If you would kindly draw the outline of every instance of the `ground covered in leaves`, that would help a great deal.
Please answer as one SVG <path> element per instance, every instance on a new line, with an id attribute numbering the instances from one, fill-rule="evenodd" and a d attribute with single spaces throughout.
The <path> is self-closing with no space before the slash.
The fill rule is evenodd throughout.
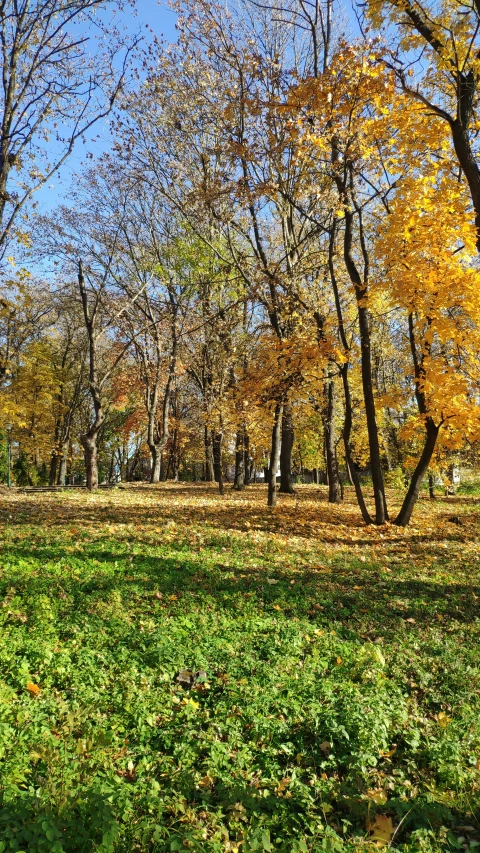
<path id="1" fill-rule="evenodd" d="M 1 496 L 2 547 L 0 562 L 0 851 L 128 853 L 132 851 L 281 852 L 400 850 L 408 853 L 480 849 L 480 554 L 477 524 L 480 508 L 473 496 L 419 502 L 411 528 L 365 528 L 351 499 L 342 507 L 329 507 L 322 487 L 300 487 L 296 497 L 284 497 L 275 512 L 266 509 L 264 489 L 258 486 L 220 498 L 212 486 L 135 486 L 90 496 L 83 492 Z"/>

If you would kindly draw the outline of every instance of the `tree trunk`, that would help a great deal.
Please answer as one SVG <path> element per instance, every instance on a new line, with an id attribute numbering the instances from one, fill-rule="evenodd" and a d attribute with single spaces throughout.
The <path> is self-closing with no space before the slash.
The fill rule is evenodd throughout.
<path id="1" fill-rule="evenodd" d="M 282 427 L 283 404 L 278 403 L 275 408 L 274 425 L 272 431 L 271 451 L 268 481 L 268 506 L 272 507 L 276 505 L 277 501 L 276 478 L 277 469 L 279 464 Z"/>
<path id="2" fill-rule="evenodd" d="M 113 483 L 114 475 L 114 471 L 115 455 L 113 452 L 111 456 L 109 471 L 108 480 L 109 484 Z"/>
<path id="3" fill-rule="evenodd" d="M 205 482 L 215 482 L 213 453 L 212 438 L 212 434 L 208 426 L 205 426 L 205 434 L 204 438 L 205 450 Z"/>
<path id="4" fill-rule="evenodd" d="M 92 436 L 82 435 L 81 438 L 81 442 L 84 450 L 84 454 L 86 471 L 86 483 L 88 491 L 96 490 L 98 487 L 98 472 L 97 449 L 97 434 Z"/>
<path id="5" fill-rule="evenodd" d="M 413 509 L 418 498 L 422 482 L 426 474 L 433 455 L 440 427 L 435 425 L 434 421 L 428 416 L 425 424 L 426 430 L 426 438 L 423 451 L 413 474 L 410 484 L 400 511 L 394 523 L 399 526 L 405 526 L 409 523 Z"/>
<path id="6" fill-rule="evenodd" d="M 348 363 L 344 363 L 341 368 L 341 372 L 344 394 L 345 414 L 343 432 L 343 438 L 347 470 L 355 490 L 357 500 L 363 519 L 366 524 L 371 524 L 371 518 L 365 503 L 363 493 L 358 474 L 353 458 L 350 441 L 353 417 L 353 410 L 348 373 Z"/>
<path id="7" fill-rule="evenodd" d="M 63 446 L 60 458 L 60 466 L 59 464 L 57 483 L 58 485 L 65 486 L 66 482 L 67 458 L 67 446 Z"/>
<path id="8" fill-rule="evenodd" d="M 459 162 L 463 171 L 468 184 L 475 213 L 475 222 L 477 233 L 477 251 L 480 251 L 480 170 L 476 161 L 470 140 L 468 131 L 463 125 L 460 119 L 458 118 L 450 124 L 455 151 Z"/>
<path id="9" fill-rule="evenodd" d="M 49 485 L 52 486 L 56 485 L 57 467 L 58 458 L 57 451 L 57 447 L 52 452 L 51 456 L 49 472 Z"/>
<path id="10" fill-rule="evenodd" d="M 214 476 L 215 480 L 219 485 L 223 478 L 223 474 L 221 466 L 222 464 L 222 455 L 221 451 L 222 433 L 214 432 L 213 435 L 213 449 L 214 471 Z"/>
<path id="11" fill-rule="evenodd" d="M 224 494 L 223 472 L 222 465 L 222 442 L 223 436 L 221 432 L 216 432 L 213 436 L 213 448 L 215 471 L 215 478 L 218 485 L 220 495 Z"/>
<path id="12" fill-rule="evenodd" d="M 430 499 L 434 500 L 435 499 L 434 476 L 430 472 L 429 477 L 429 495 Z"/>
<path id="13" fill-rule="evenodd" d="M 151 466 L 150 483 L 155 484 L 160 482 L 161 467 L 162 453 L 160 449 L 157 445 L 153 443 L 149 446 L 151 458 Z"/>
<path id="14" fill-rule="evenodd" d="M 381 463 L 379 438 L 374 397 L 372 377 L 369 321 L 368 310 L 360 302 L 367 297 L 363 288 L 359 295 L 357 307 L 359 320 L 361 352 L 361 369 L 363 392 L 369 444 L 371 473 L 375 505 L 375 523 L 380 526 L 388 520 L 382 468 Z"/>
<path id="15" fill-rule="evenodd" d="M 178 482 L 179 476 L 179 470 L 178 472 L 179 464 L 178 435 L 178 430 L 175 428 L 173 431 L 172 444 L 171 457 L 172 479 L 176 482 Z M 169 462 L 169 468 L 170 466 L 170 460 Z"/>
<path id="16" fill-rule="evenodd" d="M 250 457 L 249 452 L 249 437 L 246 431 L 244 431 L 244 482 L 245 486 L 249 486 L 251 479 Z"/>
<path id="17" fill-rule="evenodd" d="M 281 441 L 280 460 L 280 486 L 279 491 L 283 493 L 294 494 L 295 492 L 293 485 L 292 470 L 292 452 L 294 440 L 293 416 L 290 408 L 285 407 L 282 419 Z"/>
<path id="18" fill-rule="evenodd" d="M 350 466 L 345 453 L 345 461 L 346 471 L 348 483 L 350 486 L 354 486 L 354 484 L 350 468 Z"/>
<path id="19" fill-rule="evenodd" d="M 361 372 L 370 456 L 371 473 L 375 505 L 375 523 L 379 525 L 384 524 L 388 517 L 380 453 L 380 448 L 373 386 L 370 337 L 370 319 L 368 305 L 368 257 L 362 222 L 360 208 L 356 207 L 359 224 L 360 243 L 364 261 L 364 270 L 363 281 L 357 267 L 353 251 L 353 230 L 354 212 L 344 183 L 338 178 L 337 183 L 342 201 L 350 202 L 345 206 L 344 225 L 344 261 L 353 287 L 357 305 L 357 313 L 359 324 L 361 359 Z"/>
<path id="20" fill-rule="evenodd" d="M 236 490 L 242 490 L 245 485 L 245 446 L 244 448 L 245 433 L 244 428 L 240 427 L 237 431 L 236 438 L 235 467 L 234 486 L 232 487 Z"/>
<path id="21" fill-rule="evenodd" d="M 329 376 L 326 380 L 326 411 L 324 417 L 324 426 L 326 458 L 329 492 L 329 497 L 328 499 L 330 503 L 341 503 L 342 499 L 342 492 L 339 477 L 335 438 L 334 422 L 335 418 L 335 382 L 333 377 Z"/>

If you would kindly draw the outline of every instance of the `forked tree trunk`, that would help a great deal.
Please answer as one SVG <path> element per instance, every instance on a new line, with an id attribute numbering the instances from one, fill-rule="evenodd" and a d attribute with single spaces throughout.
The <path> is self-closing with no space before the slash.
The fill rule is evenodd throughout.
<path id="1" fill-rule="evenodd" d="M 353 233 L 354 211 L 352 206 L 355 202 L 349 195 L 344 182 L 338 177 L 337 184 L 342 201 L 346 202 L 344 220 L 344 261 L 354 290 L 357 306 L 357 314 L 359 323 L 361 362 L 361 374 L 370 456 L 370 463 L 375 505 L 375 523 L 382 526 L 388 519 L 383 474 L 381 464 L 380 446 L 375 404 L 372 373 L 370 329 L 370 319 L 367 301 L 368 297 L 368 256 L 360 209 L 356 208 L 359 224 L 360 243 L 364 261 L 364 274 L 363 281 L 357 266 L 353 251 Z"/>
<path id="2" fill-rule="evenodd" d="M 295 492 L 293 485 L 292 468 L 292 453 L 294 441 L 294 437 L 293 416 L 290 408 L 285 407 L 282 420 L 280 459 L 280 486 L 279 491 L 283 493 L 294 494 Z"/>
<path id="3" fill-rule="evenodd" d="M 358 474 L 354 464 L 350 441 L 353 421 L 353 408 L 348 374 L 350 353 L 350 348 L 345 327 L 334 263 L 336 230 L 335 221 L 330 234 L 328 258 L 329 269 L 335 303 L 338 322 L 339 333 L 346 359 L 340 369 L 344 394 L 345 413 L 343 431 L 343 439 L 345 454 L 346 466 L 351 483 L 354 487 L 357 500 L 364 522 L 369 525 L 372 521 L 366 506 Z"/>
<path id="4" fill-rule="evenodd" d="M 277 469 L 279 464 L 281 440 L 282 426 L 283 404 L 279 403 L 275 406 L 274 424 L 272 434 L 270 464 L 268 474 L 268 506 L 272 507 L 276 505 L 277 501 L 276 478 Z"/>

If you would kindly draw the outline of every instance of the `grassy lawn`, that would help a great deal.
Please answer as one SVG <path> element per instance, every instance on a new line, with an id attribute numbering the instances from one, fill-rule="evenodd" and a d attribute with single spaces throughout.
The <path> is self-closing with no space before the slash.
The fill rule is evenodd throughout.
<path id="1" fill-rule="evenodd" d="M 142 851 L 217 851 L 302 853 L 396 849 L 410 853 L 480 849 L 480 552 L 478 530 L 480 507 L 471 495 L 420 503 L 408 530 L 365 528 L 352 501 L 332 509 L 322 488 L 300 487 L 295 498 L 283 498 L 275 512 L 266 510 L 264 488 L 254 486 L 238 496 L 230 488 L 222 500 L 211 486 L 132 487 L 91 496 L 86 493 L 13 495 L 1 498 L 2 543 L 0 585 L 0 851 L 94 851 L 98 853 Z"/>

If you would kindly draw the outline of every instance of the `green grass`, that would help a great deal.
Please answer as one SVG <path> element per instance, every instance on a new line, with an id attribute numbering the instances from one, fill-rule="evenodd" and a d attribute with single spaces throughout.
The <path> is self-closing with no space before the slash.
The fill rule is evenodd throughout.
<path id="1" fill-rule="evenodd" d="M 93 496 L 83 494 L 15 496 L 2 499 L 3 540 L 0 566 L 0 851 L 128 853 L 132 851 L 218 851 L 303 853 L 378 850 L 383 826 L 391 847 L 408 853 L 480 849 L 480 659 L 478 508 L 466 498 L 420 503 L 412 529 L 366 529 L 352 502 L 336 509 L 326 505 L 324 491 L 300 487 L 298 499 L 285 498 L 275 513 L 266 510 L 262 488 L 220 499 L 213 489 L 192 486 L 126 490 Z M 206 671 L 206 678 L 189 691 L 175 681 L 183 668 Z"/>

